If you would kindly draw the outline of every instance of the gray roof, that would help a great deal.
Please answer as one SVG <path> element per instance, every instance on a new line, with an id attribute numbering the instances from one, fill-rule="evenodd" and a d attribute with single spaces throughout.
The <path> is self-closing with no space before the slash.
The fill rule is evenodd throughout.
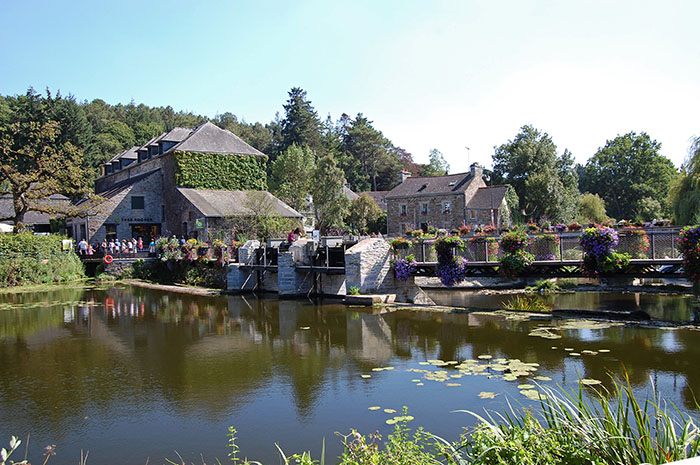
<path id="1" fill-rule="evenodd" d="M 164 134 L 160 138 L 162 141 L 179 142 L 186 138 L 192 133 L 192 129 L 188 128 L 176 127 Z"/>
<path id="2" fill-rule="evenodd" d="M 167 151 L 167 153 L 178 151 L 183 151 L 209 153 L 238 154 L 264 156 L 264 154 L 248 144 L 234 134 L 227 130 L 222 129 L 208 121 L 193 129 L 190 135 L 182 141 Z"/>
<path id="3" fill-rule="evenodd" d="M 443 195 L 464 193 L 467 189 L 473 179 L 470 172 L 442 176 L 424 177 L 409 177 L 386 194 L 386 199 L 421 196 L 422 195 Z"/>
<path id="4" fill-rule="evenodd" d="M 136 150 L 140 147 L 136 146 L 132 146 L 131 148 L 124 151 L 114 156 L 105 163 L 103 164 L 109 164 L 117 161 L 122 158 L 126 158 L 135 159 L 137 158 Z"/>
<path id="5" fill-rule="evenodd" d="M 352 201 L 360 197 L 359 196 L 359 195 L 346 186 L 343 186 L 343 193 L 348 199 L 348 200 Z"/>
<path id="6" fill-rule="evenodd" d="M 137 151 L 147 150 L 148 146 L 150 146 L 157 138 L 158 137 L 153 137 L 147 142 L 143 145 L 138 148 Z"/>
<path id="7" fill-rule="evenodd" d="M 50 218 L 61 217 L 65 215 L 59 214 L 51 214 L 34 211 L 28 211 L 24 217 L 24 224 L 49 224 Z M 14 207 L 12 197 L 10 194 L 0 195 L 0 218 L 14 216 Z M 71 202 L 69 198 L 60 194 L 55 194 L 48 197 L 48 199 L 36 199 L 37 203 L 59 204 L 64 204 L 68 205 Z"/>
<path id="8" fill-rule="evenodd" d="M 387 211 L 386 197 L 389 191 L 368 191 L 361 193 L 369 195 L 372 198 L 382 211 Z"/>
<path id="9" fill-rule="evenodd" d="M 266 201 L 270 201 L 272 208 L 272 213 L 276 216 L 291 218 L 302 218 L 301 214 L 268 192 L 264 191 L 241 191 L 213 190 L 186 188 L 176 188 L 192 205 L 203 213 L 207 217 L 218 217 L 241 216 L 249 215 L 253 212 L 247 205 L 249 199 L 248 194 L 251 192 L 258 192 L 263 195 Z"/>
<path id="10" fill-rule="evenodd" d="M 150 171 L 133 176 L 123 181 L 110 185 L 107 190 L 102 191 L 97 193 L 99 196 L 107 198 L 111 198 L 120 192 L 124 189 L 150 176 L 156 172 L 160 170 L 160 168 L 157 168 Z M 85 201 L 84 200 L 80 200 L 78 203 L 79 204 Z"/>
<path id="11" fill-rule="evenodd" d="M 469 201 L 466 208 L 473 209 L 499 209 L 505 197 L 508 186 L 500 185 L 496 186 L 482 187 L 478 189 L 473 197 Z"/>

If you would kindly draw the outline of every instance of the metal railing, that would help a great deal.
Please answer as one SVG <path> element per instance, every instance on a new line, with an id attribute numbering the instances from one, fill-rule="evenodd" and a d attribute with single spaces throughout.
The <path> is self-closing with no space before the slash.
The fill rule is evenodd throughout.
<path id="1" fill-rule="evenodd" d="M 630 254 L 632 260 L 664 260 L 681 258 L 678 248 L 679 229 L 633 230 L 623 230 L 618 231 L 619 242 L 615 249 L 616 251 Z M 583 252 L 579 242 L 580 232 L 566 232 L 564 233 L 548 233 L 531 235 L 527 251 L 534 255 L 536 261 L 562 262 L 567 261 L 580 261 L 583 257 Z M 498 236 L 473 236 L 464 238 L 468 245 L 462 250 L 455 250 L 455 256 L 461 256 L 472 262 L 497 262 L 504 255 L 498 246 Z M 404 257 L 412 253 L 418 263 L 433 263 L 438 260 L 433 245 L 435 240 L 414 240 L 411 247 L 399 250 L 399 256 Z"/>

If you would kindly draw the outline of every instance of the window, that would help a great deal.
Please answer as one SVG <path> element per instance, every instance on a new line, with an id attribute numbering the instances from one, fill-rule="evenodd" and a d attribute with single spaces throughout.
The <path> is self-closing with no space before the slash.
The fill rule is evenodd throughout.
<path id="1" fill-rule="evenodd" d="M 399 206 L 399 210 L 400 216 L 407 216 L 407 204 L 400 204 Z"/>
<path id="2" fill-rule="evenodd" d="M 132 210 L 143 210 L 145 207 L 145 201 L 143 196 L 132 196 L 131 199 L 131 206 Z"/>
<path id="3" fill-rule="evenodd" d="M 477 212 L 475 209 L 471 209 L 469 212 L 469 216 L 470 220 L 476 220 L 477 218 Z"/>
<path id="4" fill-rule="evenodd" d="M 451 213 L 451 201 L 443 201 L 442 204 L 442 210 L 443 214 L 447 214 Z"/>
<path id="5" fill-rule="evenodd" d="M 427 215 L 429 210 L 428 211 L 429 206 L 428 202 L 422 202 L 420 205 L 420 211 L 422 215 Z"/>
<path id="6" fill-rule="evenodd" d="M 115 224 L 105 224 L 105 236 L 106 240 L 112 240 L 117 238 L 117 225 Z"/>

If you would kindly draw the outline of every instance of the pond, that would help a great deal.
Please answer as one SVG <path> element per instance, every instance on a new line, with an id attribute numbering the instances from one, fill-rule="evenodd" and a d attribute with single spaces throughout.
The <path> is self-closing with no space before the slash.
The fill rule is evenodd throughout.
<path id="1" fill-rule="evenodd" d="M 509 400 L 519 406 L 537 406 L 517 386 L 529 384 L 575 389 L 582 378 L 598 379 L 610 387 L 609 374 L 628 375 L 636 390 L 648 395 L 652 381 L 663 396 L 685 409 L 695 409 L 694 394 L 700 387 L 700 372 L 695 365 L 700 356 L 700 333 L 692 329 L 666 329 L 559 320 L 553 322 L 521 320 L 487 312 L 445 313 L 402 311 L 386 313 L 329 302 L 292 301 L 250 296 L 199 297 L 123 286 L 106 288 L 62 288 L 46 292 L 0 295 L 0 440 L 5 447 L 10 435 L 31 436 L 29 460 L 40 464 L 42 446 L 55 443 L 58 463 L 77 461 L 81 449 L 89 450 L 89 463 L 109 464 L 165 462 L 164 457 L 176 458 L 176 450 L 188 463 L 226 459 L 226 435 L 229 426 L 237 427 L 242 455 L 269 463 L 278 463 L 275 441 L 288 453 L 310 450 L 318 457 L 324 437 L 328 459 L 341 454 L 341 443 L 335 432 L 347 433 L 350 428 L 386 435 L 394 428 L 386 423 L 407 407 L 414 419 L 411 425 L 456 440 L 464 427 L 475 424 L 473 417 L 453 410 L 504 410 Z M 480 398 L 483 392 L 494 394 L 494 398 Z"/>

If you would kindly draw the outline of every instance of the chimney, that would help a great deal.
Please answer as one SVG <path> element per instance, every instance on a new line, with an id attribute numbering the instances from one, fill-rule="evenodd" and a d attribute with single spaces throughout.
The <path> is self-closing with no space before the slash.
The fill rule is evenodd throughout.
<path id="1" fill-rule="evenodd" d="M 470 171 L 473 178 L 482 178 L 483 176 L 483 167 L 479 164 L 475 162 L 470 167 Z"/>
<path id="2" fill-rule="evenodd" d="M 403 183 L 405 180 L 411 176 L 411 173 L 407 171 L 404 170 L 399 173 L 399 184 Z"/>

